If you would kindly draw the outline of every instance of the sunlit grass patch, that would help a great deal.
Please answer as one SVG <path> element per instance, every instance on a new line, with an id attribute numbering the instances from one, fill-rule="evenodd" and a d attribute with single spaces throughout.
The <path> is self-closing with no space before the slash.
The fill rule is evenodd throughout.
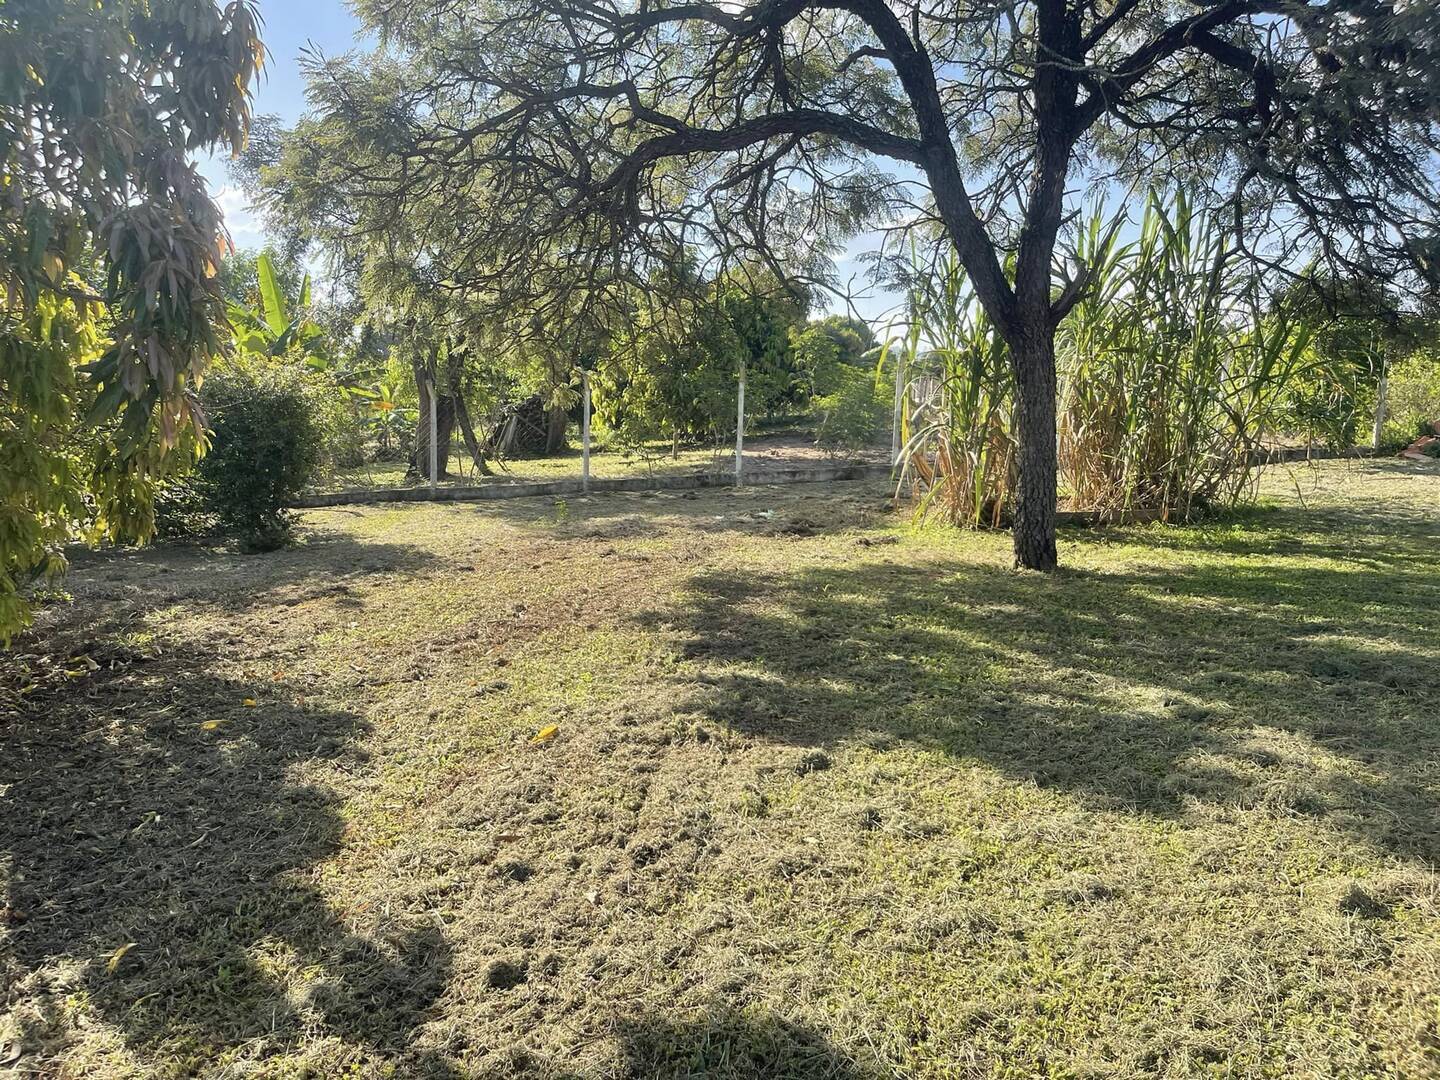
<path id="1" fill-rule="evenodd" d="M 1377 465 L 1327 467 L 1299 500 L 1277 476 L 1268 508 L 1186 526 L 1066 531 L 1056 577 L 1011 571 L 1004 535 L 913 527 L 876 486 L 611 497 L 484 506 L 421 505 L 311 514 L 302 546 L 262 557 L 184 547 L 77 560 L 71 603 L 49 607 L 25 648 L 60 655 L 78 675 L 45 685 L 7 739 L 3 963 L 30 1062 L 53 1075 L 662 1076 L 1420 1076 L 1436 1071 L 1440 1020 L 1439 649 L 1424 629 L 1440 598 L 1432 519 L 1435 477 Z"/>

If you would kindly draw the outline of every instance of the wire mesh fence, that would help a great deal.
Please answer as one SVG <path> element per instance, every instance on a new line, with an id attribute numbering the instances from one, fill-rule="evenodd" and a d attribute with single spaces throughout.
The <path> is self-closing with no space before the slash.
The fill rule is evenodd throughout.
<path id="1" fill-rule="evenodd" d="M 657 487 L 688 486 L 677 481 L 694 480 L 695 485 L 760 483 L 861 468 L 880 476 L 893 462 L 893 436 L 889 417 L 865 444 L 839 447 L 818 441 L 812 418 L 746 418 L 743 380 L 737 383 L 735 429 L 702 443 L 680 440 L 641 442 L 626 440 L 593 425 L 586 384 L 574 417 L 566 415 L 557 436 L 534 401 L 515 402 L 488 418 L 483 439 L 454 430 L 433 409 L 414 417 L 412 445 L 366 449 L 359 464 L 326 470 L 307 490 L 305 504 L 330 503 L 351 495 L 360 500 L 389 493 L 398 497 L 452 497 L 461 491 L 557 484 L 602 490 L 622 482 L 626 488 L 653 482 Z"/>

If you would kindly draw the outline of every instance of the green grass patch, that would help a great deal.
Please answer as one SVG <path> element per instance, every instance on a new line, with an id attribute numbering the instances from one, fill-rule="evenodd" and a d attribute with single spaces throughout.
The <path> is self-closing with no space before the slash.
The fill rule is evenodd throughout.
<path id="1" fill-rule="evenodd" d="M 0 972 L 9 988 L 0 1051 L 40 1076 L 1384 1077 L 1440 1072 L 1440 664 L 1436 470 L 1377 462 L 1271 472 L 1259 506 L 1198 524 L 1066 531 L 1059 575 L 1014 573 L 1005 535 L 916 528 L 876 484 L 336 510 L 308 514 L 300 546 L 262 556 L 185 546 L 84 556 L 2 672 Z"/>

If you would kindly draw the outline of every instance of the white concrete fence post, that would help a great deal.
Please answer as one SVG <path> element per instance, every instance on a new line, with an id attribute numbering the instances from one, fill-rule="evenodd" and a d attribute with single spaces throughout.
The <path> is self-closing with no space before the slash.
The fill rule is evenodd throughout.
<path id="1" fill-rule="evenodd" d="M 746 368 L 742 361 L 739 371 L 739 376 L 737 402 L 737 423 L 735 461 L 735 484 L 737 488 L 743 486 L 743 453 L 745 414 Z"/>
<path id="2" fill-rule="evenodd" d="M 1383 429 L 1386 419 L 1388 388 L 1388 371 L 1382 367 L 1378 385 L 1376 407 L 1373 431 L 1372 444 L 1373 449 L 1378 452 L 1381 447 L 1383 435 Z"/>
<path id="3" fill-rule="evenodd" d="M 590 483 L 591 416 L 591 392 L 589 371 L 581 371 L 582 391 L 582 487 L 584 492 L 589 493 Z"/>
<path id="4" fill-rule="evenodd" d="M 902 451 L 901 437 L 905 388 L 905 363 L 903 354 L 898 354 L 896 358 L 895 388 L 892 421 L 892 448 L 891 461 L 892 467 L 899 465 Z"/>

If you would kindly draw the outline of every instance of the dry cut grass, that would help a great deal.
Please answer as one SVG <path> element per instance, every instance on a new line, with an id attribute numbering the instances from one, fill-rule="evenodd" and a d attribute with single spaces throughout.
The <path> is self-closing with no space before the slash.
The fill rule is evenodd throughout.
<path id="1" fill-rule="evenodd" d="M 1054 578 L 1008 570 L 1004 535 L 912 529 L 877 487 L 796 488 L 315 512 L 299 548 L 263 556 L 180 546 L 86 557 L 5 668 L 0 708 L 1 1062 L 23 1077 L 1417 1077 L 1440 1074 L 1440 655 L 1433 623 L 1440 606 L 1440 472 L 1376 462 L 1272 473 L 1263 507 L 1204 525 L 1067 532 Z"/>

